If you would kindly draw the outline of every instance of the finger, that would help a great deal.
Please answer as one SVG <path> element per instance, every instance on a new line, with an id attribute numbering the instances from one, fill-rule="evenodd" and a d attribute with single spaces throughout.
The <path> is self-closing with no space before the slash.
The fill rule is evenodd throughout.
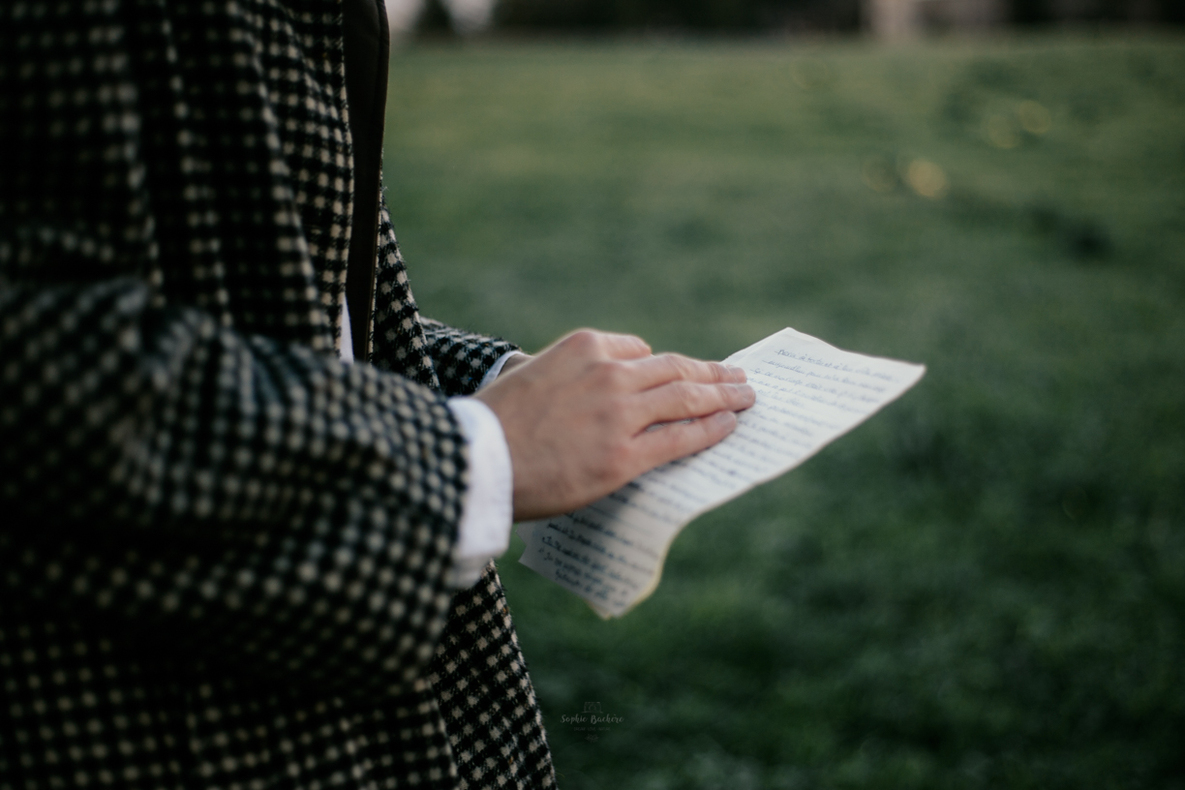
<path id="1" fill-rule="evenodd" d="M 754 390 L 747 384 L 728 383 L 708 384 L 684 381 L 675 381 L 640 393 L 634 400 L 636 419 L 639 424 L 648 426 L 654 423 L 675 421 L 703 417 L 721 411 L 737 411 L 751 407 L 756 399 Z"/>
<path id="2" fill-rule="evenodd" d="M 682 355 L 667 353 L 632 361 L 628 364 L 633 370 L 633 380 L 639 389 L 647 389 L 678 380 L 706 383 L 743 383 L 746 379 L 744 370 L 717 362 L 710 362 L 693 359 Z"/>
<path id="3" fill-rule="evenodd" d="M 715 445 L 735 429 L 737 422 L 737 415 L 731 411 L 722 411 L 700 419 L 668 425 L 662 430 L 644 432 L 635 439 L 639 454 L 649 462 L 651 468 L 692 454 Z"/>
<path id="4" fill-rule="evenodd" d="M 651 353 L 651 347 L 638 336 L 604 332 L 587 329 L 581 329 L 568 334 L 540 354 L 562 347 L 568 352 L 586 358 L 623 359 L 634 359 L 648 357 Z"/>

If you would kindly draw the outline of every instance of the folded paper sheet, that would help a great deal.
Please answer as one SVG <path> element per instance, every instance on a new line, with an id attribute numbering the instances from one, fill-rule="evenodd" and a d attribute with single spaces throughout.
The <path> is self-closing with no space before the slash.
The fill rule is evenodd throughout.
<path id="1" fill-rule="evenodd" d="M 793 468 L 899 396 L 922 378 L 924 366 L 843 351 L 792 329 L 785 329 L 729 357 L 725 362 L 743 368 L 758 397 L 755 406 L 740 414 L 737 430 L 716 446 L 649 472 L 592 505 L 566 515 L 520 525 L 517 532 L 527 545 L 520 562 L 587 600 L 602 616 L 619 616 L 655 590 L 668 548 L 676 535 L 693 518 Z"/>

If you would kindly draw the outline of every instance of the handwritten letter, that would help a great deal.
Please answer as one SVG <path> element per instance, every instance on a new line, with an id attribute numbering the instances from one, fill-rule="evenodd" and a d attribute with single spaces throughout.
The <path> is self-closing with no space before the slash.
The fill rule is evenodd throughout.
<path id="1" fill-rule="evenodd" d="M 583 598 L 603 616 L 619 616 L 651 593 L 657 585 L 666 553 L 675 536 L 693 518 L 798 465 L 914 385 L 924 373 L 924 366 L 843 351 L 792 329 L 785 329 L 729 357 L 725 362 L 743 368 L 758 397 L 755 406 L 740 414 L 737 429 L 721 443 L 697 454 L 655 469 L 588 507 L 563 516 L 520 525 L 517 531 L 527 545 L 520 562 Z"/>

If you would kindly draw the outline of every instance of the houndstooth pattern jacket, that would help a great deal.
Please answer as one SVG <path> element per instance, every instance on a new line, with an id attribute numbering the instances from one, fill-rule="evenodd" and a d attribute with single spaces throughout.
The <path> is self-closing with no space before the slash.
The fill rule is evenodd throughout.
<path id="1" fill-rule="evenodd" d="M 554 776 L 536 700 L 492 563 L 477 586 L 454 594 L 446 582 L 466 484 L 466 447 L 444 399 L 472 391 L 490 363 L 512 346 L 419 318 L 385 206 L 378 211 L 368 366 L 337 361 L 355 192 L 340 0 L 8 0 L 0 13 L 0 591 L 0 788 L 454 788 L 554 786 Z"/>

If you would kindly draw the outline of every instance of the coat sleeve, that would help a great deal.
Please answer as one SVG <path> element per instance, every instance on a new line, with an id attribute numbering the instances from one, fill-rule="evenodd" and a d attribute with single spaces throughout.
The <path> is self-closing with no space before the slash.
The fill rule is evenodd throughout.
<path id="1" fill-rule="evenodd" d="M 519 349 L 515 345 L 501 339 L 483 335 L 452 327 L 430 319 L 422 319 L 428 349 L 445 391 L 457 395 L 468 395 L 476 391 L 486 373 L 502 355 Z"/>
<path id="2" fill-rule="evenodd" d="M 395 236 L 385 202 L 380 205 L 375 313 L 372 362 L 383 369 L 408 370 L 415 377 L 419 371 L 431 371 L 430 378 L 419 379 L 450 396 L 473 394 L 479 386 L 485 374 L 503 354 L 519 349 L 516 345 L 501 339 L 451 327 L 437 321 L 421 317 L 409 287 L 405 265 Z"/>
<path id="3" fill-rule="evenodd" d="M 136 29 L 114 12 L 73 34 L 72 4 L 32 17 L 23 3 L 0 12 L 0 150 L 5 151 L 0 193 L 0 610 L 44 611 L 120 641 L 141 643 L 144 651 L 224 663 L 239 673 L 352 696 L 398 691 L 423 674 L 445 622 L 450 598 L 446 577 L 466 483 L 465 444 L 441 394 L 398 375 L 368 366 L 344 366 L 331 355 L 315 281 L 301 274 L 299 238 L 283 236 L 261 251 L 288 256 L 273 263 L 241 254 L 231 302 L 196 303 L 183 293 L 220 274 L 213 264 L 196 268 L 180 258 L 215 255 L 210 246 L 179 247 L 175 240 L 191 225 L 209 223 L 211 214 L 162 209 L 143 113 L 181 111 L 141 102 L 126 43 Z M 321 345 L 279 339 L 290 320 L 308 320 Z M 242 173 L 244 197 L 263 207 L 272 193 L 248 194 L 267 169 Z M 97 16 L 113 4 L 92 4 L 85 12 Z M 287 314 L 267 309 L 280 301 L 293 306 Z M 265 273 L 292 271 L 278 285 Z"/>
<path id="4" fill-rule="evenodd" d="M 430 657 L 451 597 L 444 582 L 464 488 L 464 443 L 439 395 L 368 366 L 344 366 L 309 350 L 223 329 L 195 309 L 152 308 L 150 287 L 133 278 L 117 278 L 83 286 L 38 287 L 8 284 L 1 289 L 0 463 L 5 516 L 0 531 L 7 603 L 67 610 L 81 620 L 157 641 L 161 650 L 202 653 L 273 677 L 298 676 L 305 681 L 369 694 L 413 680 Z"/>

